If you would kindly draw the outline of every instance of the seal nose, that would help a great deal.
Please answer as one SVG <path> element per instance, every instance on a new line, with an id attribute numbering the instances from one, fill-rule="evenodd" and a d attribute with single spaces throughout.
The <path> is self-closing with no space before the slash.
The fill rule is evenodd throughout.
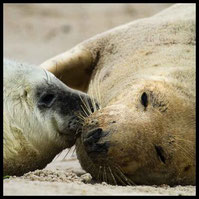
<path id="1" fill-rule="evenodd" d="M 107 153 L 109 147 L 109 143 L 107 142 L 102 143 L 98 143 L 99 139 L 107 135 L 107 133 L 103 132 L 104 131 L 100 128 L 98 128 L 93 130 L 92 130 L 86 134 L 86 135 L 83 139 L 83 143 L 88 154 L 95 153 L 96 155 L 99 154 L 103 153 Z"/>

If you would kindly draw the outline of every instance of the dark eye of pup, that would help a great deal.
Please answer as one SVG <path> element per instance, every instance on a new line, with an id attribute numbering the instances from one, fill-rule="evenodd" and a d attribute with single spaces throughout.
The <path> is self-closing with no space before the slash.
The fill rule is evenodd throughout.
<path id="1" fill-rule="evenodd" d="M 148 105 L 148 97 L 146 93 L 144 92 L 141 97 L 141 101 L 142 105 L 146 108 Z"/>
<path id="2" fill-rule="evenodd" d="M 45 107 L 49 108 L 49 106 L 50 108 L 55 100 L 55 95 L 53 94 L 45 94 L 40 98 L 39 103 L 39 105 Z"/>

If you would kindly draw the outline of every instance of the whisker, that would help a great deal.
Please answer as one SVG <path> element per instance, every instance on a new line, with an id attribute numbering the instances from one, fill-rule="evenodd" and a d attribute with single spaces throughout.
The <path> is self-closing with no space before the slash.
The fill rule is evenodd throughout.
<path id="1" fill-rule="evenodd" d="M 52 162 L 54 162 L 60 155 L 63 151 L 62 151 L 56 155 Z"/>
<path id="2" fill-rule="evenodd" d="M 90 163 L 87 167 L 87 169 L 91 172 L 89 172 L 92 176 L 93 171 L 96 171 L 95 165 L 90 161 Z"/>
<path id="3" fill-rule="evenodd" d="M 114 172 L 114 175 L 122 185 L 126 185 L 126 184 L 122 179 L 120 176 L 120 175 L 117 174 L 117 172 Z"/>
<path id="4" fill-rule="evenodd" d="M 92 111 L 87 98 L 85 98 L 85 102 L 87 106 L 89 113 L 92 114 Z"/>
<path id="5" fill-rule="evenodd" d="M 103 169 L 102 172 L 102 181 L 105 182 L 104 171 Z M 104 167 L 103 166 L 103 168 L 104 168 Z"/>
<path id="6" fill-rule="evenodd" d="M 72 148 L 68 149 L 67 153 L 65 155 L 62 160 L 64 160 L 67 156 L 71 150 L 73 148 L 71 147 Z"/>
<path id="7" fill-rule="evenodd" d="M 193 154 L 191 154 L 184 148 L 179 145 L 180 144 L 175 143 L 177 147 L 181 149 L 184 153 L 184 154 L 189 160 L 190 158 L 194 160 L 196 159 L 191 155 Z"/>
<path id="8" fill-rule="evenodd" d="M 76 113 L 74 113 L 76 117 L 77 116 L 80 120 L 82 120 L 83 123 L 86 117 L 81 114 L 81 112 L 78 112 L 78 114 Z"/>
<path id="9" fill-rule="evenodd" d="M 117 181 L 116 180 L 110 167 L 109 165 L 108 168 L 110 172 L 112 178 L 115 185 L 117 185 Z"/>
<path id="10" fill-rule="evenodd" d="M 93 106 L 94 110 L 95 113 L 97 110 L 96 104 L 94 100 L 93 89 L 93 87 L 91 87 L 91 93 L 90 91 L 91 98 L 91 102 Z M 91 79 L 91 84 L 92 86 L 93 82 Z"/>
<path id="11" fill-rule="evenodd" d="M 100 100 L 99 97 L 98 92 L 97 88 L 98 90 L 97 83 L 97 75 L 96 73 L 96 78 L 95 82 L 93 82 L 92 90 L 93 94 L 99 103 L 100 105 Z M 95 88 L 95 89 L 94 90 L 94 88 Z"/>
<path id="12" fill-rule="evenodd" d="M 44 68 L 43 70 L 46 76 L 46 83 L 49 84 L 49 77 L 46 70 Z"/>
<path id="13" fill-rule="evenodd" d="M 100 164 L 99 169 L 98 176 L 97 177 L 98 181 L 101 181 L 102 178 L 101 177 L 102 166 Z"/>
<path id="14" fill-rule="evenodd" d="M 90 115 L 92 114 L 91 106 L 90 106 L 87 98 L 83 98 L 85 99 L 85 106 L 87 110 Z M 92 104 L 92 101 L 91 102 Z"/>
<path id="15" fill-rule="evenodd" d="M 106 166 L 105 165 L 103 166 L 104 170 L 103 172 L 104 176 L 103 175 L 104 182 L 107 182 L 107 177 L 106 170 Z"/>
<path id="16" fill-rule="evenodd" d="M 122 171 L 122 170 L 118 164 L 116 168 L 118 170 L 121 175 L 122 178 L 126 181 L 128 185 L 136 185 L 133 181 L 126 177 Z"/>
<path id="17" fill-rule="evenodd" d="M 82 123 L 83 122 L 85 118 L 84 119 L 83 115 L 78 115 L 77 117 L 80 119 L 82 119 Z"/>
<path id="18" fill-rule="evenodd" d="M 85 115 L 85 117 L 86 117 L 90 116 L 88 114 L 82 105 L 80 105 Z"/>
<path id="19" fill-rule="evenodd" d="M 88 109 L 89 109 L 87 106 L 87 105 L 84 100 L 79 93 L 79 97 L 81 100 L 86 109 L 89 111 Z"/>
<path id="20" fill-rule="evenodd" d="M 74 149 L 71 156 L 74 156 L 74 154 L 76 151 L 76 146 L 74 146 Z"/>
<path id="21" fill-rule="evenodd" d="M 91 109 L 90 111 L 85 102 L 80 95 L 79 93 L 79 96 L 85 108 L 84 111 L 87 110 L 85 111 L 89 114 L 85 114 L 88 115 L 92 114 Z M 82 107 L 82 106 L 81 105 L 81 107 Z"/>
<path id="22" fill-rule="evenodd" d="M 98 72 L 97 84 L 97 88 L 96 91 L 97 89 L 97 94 L 99 103 L 99 107 L 101 104 L 102 100 L 101 99 L 100 86 L 100 74 L 102 74 Z M 102 107 L 100 107 L 100 108 L 101 108 Z"/>
<path id="23" fill-rule="evenodd" d="M 187 143 L 188 141 L 192 147 L 193 146 L 192 142 L 193 144 L 193 141 L 185 139 L 182 139 L 180 136 L 176 135 L 175 134 L 175 138 L 174 136 L 175 140 L 183 141 Z M 194 139 L 195 141 L 195 138 Z"/>

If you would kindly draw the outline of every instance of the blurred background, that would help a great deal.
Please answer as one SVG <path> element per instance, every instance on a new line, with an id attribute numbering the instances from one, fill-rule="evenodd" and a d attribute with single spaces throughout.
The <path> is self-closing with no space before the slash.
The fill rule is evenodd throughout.
<path id="1" fill-rule="evenodd" d="M 31 64 L 39 64 L 48 59 L 56 55 L 73 47 L 77 44 L 95 35 L 110 29 L 116 26 L 130 22 L 138 18 L 149 17 L 172 5 L 173 4 L 135 4 L 133 3 L 117 4 L 52 4 L 4 4 L 3 9 L 4 12 L 3 27 L 4 57 L 17 60 L 21 62 L 27 62 Z"/>

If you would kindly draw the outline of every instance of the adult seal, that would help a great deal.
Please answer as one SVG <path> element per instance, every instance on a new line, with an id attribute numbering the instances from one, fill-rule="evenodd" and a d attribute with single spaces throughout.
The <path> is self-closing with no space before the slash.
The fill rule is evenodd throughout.
<path id="1" fill-rule="evenodd" d="M 92 107 L 91 100 L 88 95 L 70 88 L 65 85 L 51 73 L 39 67 L 33 66 L 26 64 L 22 64 L 9 60 L 4 60 L 3 93 L 4 98 L 3 103 L 4 108 L 3 112 L 3 171 L 4 175 L 21 175 L 32 170 L 44 168 L 55 156 L 65 148 L 69 148 L 75 144 L 77 130 L 81 125 L 81 115 L 84 115 L 82 108 L 84 108 L 84 103 L 90 103 L 90 107 Z"/>
<path id="2" fill-rule="evenodd" d="M 177 4 L 149 18 L 141 19 L 115 28 L 81 43 L 71 50 L 46 61 L 41 65 L 51 71 L 55 70 L 55 64 L 64 76 L 63 81 L 68 85 L 87 92 L 98 99 L 100 108 L 84 120 L 82 132 L 76 142 L 77 155 L 82 167 L 96 179 L 112 184 L 130 185 L 134 184 L 157 185 L 163 184 L 174 185 L 195 185 L 195 171 L 196 167 L 195 152 L 195 74 L 196 65 L 195 60 L 195 4 Z M 77 78 L 80 86 L 72 84 L 77 81 L 68 81 L 67 75 L 71 73 L 73 79 Z"/>

